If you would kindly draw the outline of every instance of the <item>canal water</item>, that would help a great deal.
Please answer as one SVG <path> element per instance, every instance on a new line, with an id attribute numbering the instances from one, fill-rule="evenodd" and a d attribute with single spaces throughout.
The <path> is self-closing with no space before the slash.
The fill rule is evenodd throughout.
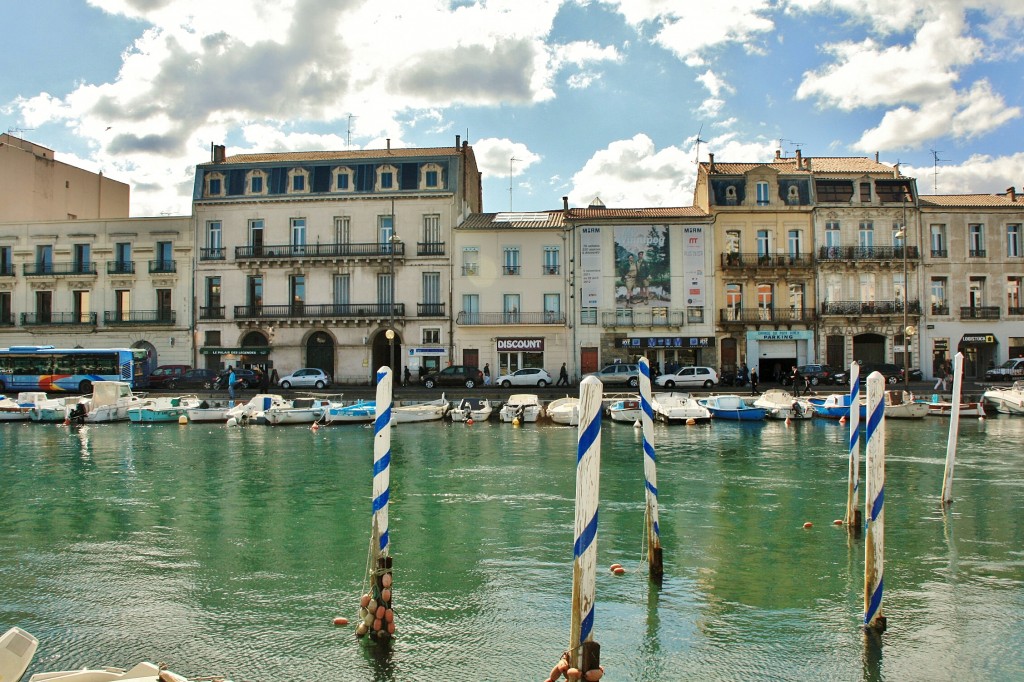
<path id="1" fill-rule="evenodd" d="M 320 428 L 110 424 L 75 429 L 30 423 L 0 425 L 0 632 L 16 624 L 41 639 L 31 672 L 157 661 L 186 676 L 223 675 L 237 681 L 344 680 L 543 680 L 568 644 L 576 430 L 554 426 L 406 424 L 394 428 L 391 509 L 397 638 L 387 653 L 355 638 L 352 627 L 333 627 L 336 615 L 355 619 L 369 548 L 372 429 L 355 426 Z M 666 580 L 653 588 L 641 563 L 644 520 L 640 432 L 628 425 L 604 422 L 598 555 L 602 568 L 618 561 L 630 571 L 621 577 L 599 570 L 594 631 L 609 680 L 1024 680 L 1024 419 L 962 420 L 952 511 L 944 515 L 939 506 L 948 422 L 935 419 L 888 424 L 885 599 L 889 628 L 877 644 L 862 633 L 864 541 L 831 524 L 845 512 L 847 428 L 830 422 L 655 426 Z"/>

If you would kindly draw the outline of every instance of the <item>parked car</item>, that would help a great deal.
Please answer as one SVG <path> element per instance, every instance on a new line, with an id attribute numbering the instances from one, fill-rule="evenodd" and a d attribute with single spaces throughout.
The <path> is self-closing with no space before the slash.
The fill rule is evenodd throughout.
<path id="1" fill-rule="evenodd" d="M 162 365 L 157 367 L 147 378 L 146 386 L 151 389 L 167 387 L 173 379 L 180 377 L 192 367 L 190 365 Z"/>
<path id="2" fill-rule="evenodd" d="M 318 389 L 322 389 L 330 386 L 333 382 L 332 377 L 321 369 L 317 368 L 302 368 L 280 378 L 278 384 L 283 389 L 288 389 L 294 387 L 313 387 Z"/>
<path id="3" fill-rule="evenodd" d="M 662 374 L 655 378 L 653 383 L 657 386 L 666 388 L 683 387 L 699 387 L 710 388 L 719 382 L 718 375 L 714 368 L 691 366 L 679 368 L 675 373 Z"/>
<path id="4" fill-rule="evenodd" d="M 585 377 L 597 377 L 604 385 L 627 385 L 632 388 L 638 387 L 638 372 L 639 368 L 637 364 L 618 363 L 607 366 L 600 371 L 587 374 Z"/>
<path id="5" fill-rule="evenodd" d="M 544 387 L 553 383 L 552 376 L 545 370 L 541 368 L 524 368 L 511 373 L 499 376 L 496 380 L 496 384 L 504 387 L 517 386 L 535 386 Z"/>
<path id="6" fill-rule="evenodd" d="M 891 363 L 863 363 L 860 365 L 859 378 L 860 382 L 864 383 L 869 375 L 874 371 L 878 371 L 884 376 L 887 383 L 894 385 L 903 381 L 904 376 L 904 372 L 901 366 Z M 920 369 L 910 369 L 908 376 L 909 381 L 923 381 L 923 375 Z M 836 375 L 836 383 L 849 384 L 849 373 L 845 371 Z"/>
<path id="7" fill-rule="evenodd" d="M 212 369 L 205 369 L 198 368 L 187 370 L 179 376 L 172 379 L 165 385 L 168 389 L 191 388 L 196 388 L 213 389 L 219 377 L 218 372 Z"/>
<path id="8" fill-rule="evenodd" d="M 260 373 L 254 370 L 245 368 L 234 368 L 236 379 L 239 383 L 237 388 L 255 388 L 260 386 L 261 381 L 261 377 Z M 227 389 L 227 379 L 229 375 L 229 370 L 223 370 L 218 375 L 219 379 L 216 388 Z"/>
<path id="9" fill-rule="evenodd" d="M 809 377 L 811 385 L 828 384 L 832 384 L 836 383 L 836 376 L 843 374 L 842 370 L 828 365 L 818 364 L 808 364 L 797 367 L 802 377 Z M 781 381 L 782 385 L 787 386 L 792 385 L 791 374 L 784 372 Z"/>
<path id="10" fill-rule="evenodd" d="M 452 365 L 441 370 L 425 374 L 420 377 L 420 382 L 427 388 L 433 388 L 437 386 L 464 386 L 471 389 L 483 385 L 483 373 L 478 367 L 463 365 Z"/>
<path id="11" fill-rule="evenodd" d="M 1015 381 L 1024 379 L 1024 358 L 1016 358 L 1008 360 L 1001 365 L 987 370 L 984 377 L 986 381 Z"/>

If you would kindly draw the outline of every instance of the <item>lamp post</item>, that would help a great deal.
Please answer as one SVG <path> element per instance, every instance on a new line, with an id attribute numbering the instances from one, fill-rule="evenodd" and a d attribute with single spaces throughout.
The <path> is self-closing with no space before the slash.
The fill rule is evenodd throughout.
<path id="1" fill-rule="evenodd" d="M 905 191 L 902 198 L 903 210 L 903 219 L 901 228 L 895 235 L 901 239 L 901 246 L 903 266 L 903 324 L 902 328 L 903 334 L 903 376 L 904 390 L 909 392 L 909 360 L 910 338 L 916 333 L 916 329 L 908 324 L 909 294 L 908 262 L 907 253 L 908 229 L 906 219 L 906 208 L 908 196 Z"/>
<path id="2" fill-rule="evenodd" d="M 386 336 L 389 342 L 389 365 L 396 376 L 398 375 L 398 371 L 396 367 L 395 348 L 394 340 L 395 336 L 395 294 L 396 290 L 395 281 L 395 252 L 400 241 L 398 237 L 394 232 L 394 218 L 392 214 L 392 230 L 388 239 L 389 243 L 390 261 L 390 289 L 389 312 L 389 328 L 386 332 Z"/>

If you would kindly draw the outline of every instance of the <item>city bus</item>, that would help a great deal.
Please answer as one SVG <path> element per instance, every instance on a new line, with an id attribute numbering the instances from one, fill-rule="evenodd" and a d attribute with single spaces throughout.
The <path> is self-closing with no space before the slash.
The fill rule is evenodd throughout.
<path id="1" fill-rule="evenodd" d="M 83 348 L 61 349 L 50 346 L 14 346 L 0 349 L 0 391 L 30 391 L 91 393 L 93 382 L 102 380 L 127 382 L 134 388 L 144 380 L 143 368 L 147 359 L 147 351 L 143 349 L 87 349 Z"/>

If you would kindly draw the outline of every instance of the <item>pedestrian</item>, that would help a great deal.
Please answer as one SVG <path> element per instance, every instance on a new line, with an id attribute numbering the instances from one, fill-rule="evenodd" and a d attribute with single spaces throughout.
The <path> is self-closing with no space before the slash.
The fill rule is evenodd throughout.
<path id="1" fill-rule="evenodd" d="M 408 367 L 409 366 L 405 366 L 403 376 L 403 386 L 409 386 L 411 379 L 411 373 Z"/>
<path id="2" fill-rule="evenodd" d="M 945 388 L 945 368 L 944 363 L 938 363 L 935 374 L 936 380 L 933 390 L 940 390 Z"/>
<path id="3" fill-rule="evenodd" d="M 269 370 L 265 367 L 261 370 L 260 381 L 260 386 L 261 392 L 266 393 L 269 391 L 271 381 L 270 376 Z"/>
<path id="4" fill-rule="evenodd" d="M 229 366 L 228 371 L 227 385 L 230 399 L 233 401 L 235 398 L 235 391 L 236 375 L 233 366 Z"/>
<path id="5" fill-rule="evenodd" d="M 802 377 L 796 365 L 792 366 L 790 377 L 794 393 L 794 397 L 800 397 L 800 390 L 802 383 Z"/>
<path id="6" fill-rule="evenodd" d="M 489 363 L 485 363 L 483 371 L 484 381 L 484 386 L 491 386 L 491 375 L 489 367 Z"/>
<path id="7" fill-rule="evenodd" d="M 757 388 L 759 379 L 758 374 L 756 367 L 751 370 L 750 375 L 751 391 L 751 395 L 759 395 Z"/>
<path id="8" fill-rule="evenodd" d="M 950 391 L 952 386 L 953 380 L 953 369 L 951 364 L 948 360 L 945 364 L 944 370 L 943 391 Z"/>
<path id="9" fill-rule="evenodd" d="M 279 381 L 279 376 L 276 368 L 272 370 L 270 378 L 270 385 L 276 387 Z"/>
<path id="10" fill-rule="evenodd" d="M 556 386 L 560 386 L 562 385 L 569 386 L 569 382 L 567 369 L 565 361 L 563 362 L 560 370 L 558 382 L 557 381 Z"/>

